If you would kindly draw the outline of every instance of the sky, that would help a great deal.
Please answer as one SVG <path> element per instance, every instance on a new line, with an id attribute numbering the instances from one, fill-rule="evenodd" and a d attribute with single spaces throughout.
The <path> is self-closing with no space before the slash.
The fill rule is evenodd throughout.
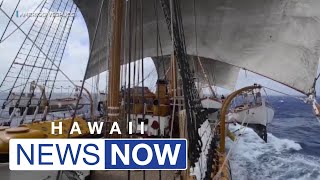
<path id="1" fill-rule="evenodd" d="M 73 25 L 69 39 L 61 65 L 61 69 L 71 80 L 79 80 L 83 79 L 89 54 L 89 39 L 86 25 L 80 12 L 78 11 Z M 23 33 L 18 30 L 4 42 L 0 43 L 0 58 L 1 62 L 0 71 L 0 80 L 3 79 L 25 37 Z M 238 81 L 236 89 L 257 83 L 267 87 L 272 87 L 272 88 L 285 93 L 293 95 L 299 95 L 301 94 L 285 86 L 273 81 L 250 72 L 248 72 L 241 70 L 239 74 Z M 42 1 L 40 0 L 34 0 L 30 1 L 25 1 L 18 9 L 19 11 L 32 12 L 35 7 Z M 9 14 L 13 13 L 14 7 L 18 0 L 5 0 L 2 7 Z M 0 11 L 0 34 L 1 36 L 8 21 L 8 18 Z M 145 75 L 154 72 L 154 66 L 150 58 L 146 58 L 145 61 L 147 65 L 145 65 Z M 106 78 L 101 74 L 100 85 L 101 88 L 105 87 Z M 16 17 L 14 15 L 13 19 L 18 25 L 26 18 Z M 32 18 L 21 28 L 27 30 L 31 26 Z M 156 79 L 153 75 L 147 84 L 147 85 L 152 86 Z M 267 95 L 281 95 L 278 93 L 267 90 Z M 10 25 L 7 34 L 16 28 L 14 25 Z M 66 80 L 66 78 L 59 72 L 58 79 L 62 80 Z M 230 92 L 219 88 L 220 94 L 228 93 Z M 88 80 L 86 85 L 90 86 L 94 83 L 93 80 Z"/>
<path id="2" fill-rule="evenodd" d="M 87 28 L 82 16 L 78 10 L 76 16 L 76 17 L 72 28 L 61 65 L 61 69 L 70 79 L 75 80 L 82 80 L 85 72 L 86 64 L 88 60 L 89 52 L 89 40 Z M 25 35 L 18 30 L 11 36 L 6 40 L 0 44 L 0 57 L 1 61 L 0 72 L 0 80 L 2 81 L 21 45 L 22 45 Z M 18 7 L 19 12 L 32 12 L 38 5 L 43 0 L 33 0 L 31 1 L 26 1 Z M 2 7 L 7 13 L 11 15 L 18 0 L 5 0 Z M 8 22 L 8 18 L 0 11 L 0 35 L 2 35 L 5 27 Z M 33 21 L 31 17 L 21 28 L 26 32 L 29 30 Z M 26 18 L 19 17 L 13 16 L 13 20 L 18 24 L 22 23 Z M 6 34 L 5 33 L 5 37 L 17 27 L 13 25 L 10 25 Z M 62 80 L 66 80 L 66 78 L 59 72 L 57 79 Z M 69 68 L 71 67 L 75 67 L 76 64 L 76 68 Z"/>

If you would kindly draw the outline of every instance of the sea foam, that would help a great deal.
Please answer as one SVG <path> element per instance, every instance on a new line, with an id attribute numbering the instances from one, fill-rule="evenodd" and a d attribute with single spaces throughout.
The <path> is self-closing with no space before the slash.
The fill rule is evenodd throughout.
<path id="1" fill-rule="evenodd" d="M 288 139 L 283 139 L 276 137 L 270 133 L 268 133 L 268 143 L 265 143 L 251 128 L 242 128 L 238 125 L 230 125 L 230 131 L 236 131 L 238 138 L 238 142 L 232 142 L 229 138 L 227 141 L 227 148 L 232 150 L 230 157 L 229 157 L 232 171 L 233 179 L 238 180 L 273 179 L 271 180 L 294 179 L 298 179 L 311 180 L 320 179 L 320 158 L 299 153 L 302 148 L 300 144 Z M 232 146 L 236 147 L 231 148 Z"/>

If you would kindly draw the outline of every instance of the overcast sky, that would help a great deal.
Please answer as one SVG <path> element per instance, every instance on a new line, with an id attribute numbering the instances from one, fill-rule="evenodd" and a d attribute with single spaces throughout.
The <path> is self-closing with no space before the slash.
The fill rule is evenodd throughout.
<path id="1" fill-rule="evenodd" d="M 82 79 L 84 75 L 89 52 L 89 40 L 86 25 L 80 12 L 78 11 L 74 22 L 61 66 L 61 70 L 67 74 L 70 79 L 77 80 Z M 1 62 L 0 71 L 0 80 L 2 81 L 8 69 L 25 37 L 20 31 L 18 31 L 4 42 L 0 43 L 0 58 Z M 299 93 L 278 83 L 272 81 L 249 72 L 241 71 L 238 80 L 237 88 L 258 83 L 268 87 L 290 94 L 298 95 Z M 35 7 L 42 1 L 40 0 L 24 1 L 19 7 L 19 11 L 32 12 Z M 13 13 L 14 6 L 18 0 L 5 0 L 2 7 L 9 14 Z M 1 36 L 8 21 L 8 18 L 0 11 L 0 34 Z M 146 74 L 154 71 L 154 66 L 148 57 L 146 68 Z M 28 30 L 32 21 L 31 19 L 21 28 Z M 18 18 L 14 16 L 13 20 L 19 24 L 26 18 Z M 7 34 L 16 28 L 12 24 L 8 30 Z M 149 83 L 150 87 L 155 80 L 153 75 Z M 268 91 L 268 94 L 273 95 L 278 95 L 280 94 Z M 57 79 L 65 79 L 60 73 Z M 105 77 L 100 80 L 105 82 Z M 92 81 L 88 81 L 88 84 L 92 84 Z M 99 87 L 105 87 L 104 83 Z M 221 92 L 225 94 L 225 91 Z"/>

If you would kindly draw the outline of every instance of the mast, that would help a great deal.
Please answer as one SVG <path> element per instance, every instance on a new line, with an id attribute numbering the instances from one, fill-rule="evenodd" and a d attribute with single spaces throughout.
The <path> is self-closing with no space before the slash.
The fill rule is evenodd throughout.
<path id="1" fill-rule="evenodd" d="M 123 1 L 121 0 L 113 0 L 113 10 L 112 15 L 113 13 L 112 24 L 112 45 L 110 49 L 109 77 L 108 100 L 108 121 L 112 123 L 117 121 L 119 120 L 120 106 L 120 99 L 119 95 L 120 89 L 120 67 L 121 55 L 121 51 L 122 43 L 121 45 L 122 40 L 123 10 Z"/>

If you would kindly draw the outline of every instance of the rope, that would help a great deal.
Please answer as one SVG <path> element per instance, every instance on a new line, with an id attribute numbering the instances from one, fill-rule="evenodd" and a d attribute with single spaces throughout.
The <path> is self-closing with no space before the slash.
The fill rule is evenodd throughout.
<path id="1" fill-rule="evenodd" d="M 262 86 L 263 88 L 276 92 L 290 97 L 300 100 L 304 101 L 306 99 L 302 98 L 299 98 L 295 96 L 282 92 L 268 87 L 264 86 Z"/>
<path id="2" fill-rule="evenodd" d="M 172 138 L 173 130 L 173 126 L 175 114 L 176 100 L 177 90 L 176 86 L 177 88 L 177 80 L 176 76 L 171 75 L 174 77 L 174 82 L 173 97 L 173 109 L 172 116 L 170 132 L 170 138 Z M 172 56 L 171 58 L 173 59 L 171 60 L 174 61 L 174 57 Z M 175 69 L 173 70 L 177 70 L 176 69 L 175 65 L 172 67 L 175 67 Z M 175 63 L 173 61 L 172 65 Z"/>
<path id="3" fill-rule="evenodd" d="M 49 21 L 49 28 L 45 30 L 43 39 L 40 39 L 41 30 L 45 29 L 44 27 L 45 23 L 42 23 L 38 32 L 35 38 L 35 42 L 37 42 L 39 39 L 41 43 L 40 48 L 41 50 L 44 46 L 45 48 L 45 41 L 46 41 L 51 29 L 54 22 L 55 18 L 51 21 L 47 18 L 49 17 L 47 15 L 44 20 L 45 21 Z M 39 60 L 39 55 L 40 57 L 41 53 L 40 51 L 35 54 L 34 54 L 36 58 L 32 63 L 32 67 L 30 71 L 27 74 L 26 72 L 26 77 L 27 77 L 26 81 L 30 81 L 29 80 L 34 71 L 35 67 Z M 19 98 L 15 104 L 14 113 L 15 111 L 15 109 L 19 107 L 22 96 L 23 98 L 23 93 L 27 87 L 27 85 L 26 83 L 23 87 L 20 95 Z M 23 113 L 23 116 L 22 121 L 19 122 L 23 124 L 25 116 L 29 107 L 31 103 L 32 95 L 29 99 L 29 101 L 27 103 L 26 109 Z M 31 48 L 27 56 L 26 55 L 26 60 L 23 62 L 25 63 L 22 65 L 25 65 L 28 59 L 31 55 L 30 56 L 32 49 L 33 49 L 35 44 L 32 44 Z M 40 72 L 37 79 L 36 83 L 36 85 L 41 76 L 42 72 L 42 71 L 45 66 L 46 59 L 43 64 Z M 23 66 L 17 75 L 17 78 L 14 83 L 13 86 L 15 86 L 18 79 L 20 78 L 21 72 L 24 68 L 24 66 Z M 53 2 L 50 6 L 49 11 L 53 9 L 54 4 Z M 48 55 L 53 45 L 53 40 L 50 45 Z M 62 3 L 62 1 L 61 1 L 58 6 L 58 10 L 61 7 Z M 11 122 L 13 118 L 13 116 L 14 115 L 10 116 L 9 122 Z M 61 21 L 60 19 L 58 26 L 60 25 Z M 30 33 L 32 27 L 29 32 Z M 31 26 L 34 26 L 34 22 L 33 25 Z M 8 93 L 11 94 L 11 93 L 12 92 Z M 12 20 L 11 18 L 10 21 Z"/>
<path id="4" fill-rule="evenodd" d="M 0 39 L 0 42 L 2 42 L 2 40 L 10 24 L 13 20 L 12 20 L 15 13 L 21 1 L 19 0 L 15 7 L 14 11 L 12 13 L 11 17 L 9 17 L 9 21 L 6 26 L 2 35 Z M 2 6 L 3 2 L 2 0 L 0 8 Z"/>
<path id="5" fill-rule="evenodd" d="M 21 27 L 23 26 L 26 21 L 27 23 L 27 20 L 32 16 L 29 16 L 18 26 L 19 28 L 15 28 L 17 29 L 13 30 L 10 34 L 5 37 L 3 37 L 5 33 L 4 31 L 2 38 L 0 39 L 0 43 L 4 42 L 6 40 L 20 28 Z M 35 13 L 40 6 L 44 3 L 45 3 L 46 0 L 44 0 L 34 9 L 33 13 Z M 2 1 L 1 5 L 0 3 L 0 7 L 1 9 L 2 4 L 4 1 Z"/>
<path id="6" fill-rule="evenodd" d="M 162 48 L 161 39 L 159 31 L 159 22 L 158 5 L 158 1 L 156 0 L 154 0 L 154 7 L 156 19 L 157 24 L 156 22 L 157 27 L 156 25 L 157 31 L 157 37 L 156 41 L 157 45 L 157 65 L 160 72 L 160 64 L 162 60 L 163 69 L 164 77 L 165 75 L 164 79 L 166 79 L 165 65 L 163 56 L 163 52 Z M 159 59 L 159 50 L 160 48 L 161 57 L 160 61 Z"/>
<path id="7" fill-rule="evenodd" d="M 266 89 L 264 87 L 263 90 L 266 95 L 266 99 L 269 105 L 272 106 L 273 106 L 273 105 L 269 99 L 269 95 L 267 93 Z M 266 103 L 266 102 L 265 101 L 265 103 Z"/>
<path id="8" fill-rule="evenodd" d="M 85 74 L 87 74 L 88 71 L 87 71 L 90 59 L 91 59 L 92 53 L 91 54 L 94 44 L 95 46 L 95 43 L 97 32 L 100 22 L 102 14 L 103 5 L 105 1 L 103 0 L 101 3 L 101 7 L 100 5 L 98 20 L 95 28 L 94 37 L 93 35 L 93 40 L 90 50 L 91 50 L 89 56 L 89 60 L 87 64 L 86 72 Z M 68 138 L 70 137 L 70 133 L 72 126 L 72 125 L 74 122 L 75 116 L 77 109 L 77 108 L 79 104 L 80 98 L 82 95 L 84 88 L 85 80 L 86 76 L 87 75 L 85 75 L 83 80 L 82 83 L 80 91 L 78 98 L 73 115 L 72 122 L 69 129 Z"/>
<path id="9" fill-rule="evenodd" d="M 198 55 L 198 47 L 197 26 L 197 21 L 196 4 L 196 0 L 193 0 L 193 4 L 194 20 L 194 26 L 195 36 L 196 46 L 196 50 L 197 60 L 199 64 L 203 74 L 209 86 L 209 88 L 213 96 L 216 96 L 214 90 L 213 90 L 207 75 L 202 64 L 200 57 Z M 202 158 L 199 158 L 200 161 L 199 164 L 200 169 L 202 169 Z M 192 58 L 193 60 L 193 64 L 194 68 L 196 68 L 194 60 L 194 58 Z M 199 89 L 199 93 L 200 91 L 200 83 L 198 83 Z M 202 173 L 200 173 L 201 176 L 200 176 L 202 180 Z M 214 138 L 214 133 L 213 136 Z"/>
<path id="10" fill-rule="evenodd" d="M 171 72 L 173 72 L 174 72 L 173 67 L 175 67 L 174 65 L 174 61 L 175 61 L 173 56 L 174 56 L 175 47 L 174 46 L 174 39 L 173 22 L 173 0 L 170 0 L 170 17 L 171 25 L 170 23 L 171 36 L 172 50 L 172 54 L 170 59 L 171 63 Z M 176 103 L 176 76 L 172 76 L 174 75 L 171 73 L 172 78 L 174 78 L 172 84 L 174 81 L 173 98 L 173 108 L 171 124 L 170 133 L 170 138 L 172 138 L 173 129 L 172 125 L 174 120 L 175 109 Z"/>
<path id="11" fill-rule="evenodd" d="M 320 72 L 317 77 L 316 76 L 315 80 L 316 82 L 319 78 L 320 76 Z"/>
<path id="12" fill-rule="evenodd" d="M 141 40 L 141 73 L 142 85 L 142 89 L 143 105 L 145 105 L 144 84 L 144 79 L 143 81 L 144 77 L 144 36 L 143 32 L 144 34 L 143 27 L 144 29 L 143 24 L 144 19 L 143 15 L 144 17 L 143 9 L 144 9 L 143 5 L 143 1 L 141 0 L 140 0 L 141 12 L 141 18 L 140 16 L 141 20 L 141 30 L 140 34 L 141 32 L 141 38 L 140 36 Z M 144 120 L 145 112 L 145 108 L 143 114 L 143 118 Z"/>
<path id="13" fill-rule="evenodd" d="M 89 58 L 86 69 L 84 78 L 83 79 L 79 95 L 76 103 L 75 108 L 72 114 L 72 118 L 70 126 L 68 131 L 68 135 L 67 138 L 70 138 L 70 134 L 73 123 L 74 124 L 76 112 L 79 105 L 82 94 L 84 89 L 85 79 L 88 71 L 87 71 L 89 66 L 88 66 L 92 55 L 92 51 L 93 47 L 95 44 L 96 37 L 97 33 L 101 18 L 102 14 L 103 5 L 105 1 L 106 0 L 104 0 L 101 2 L 101 6 L 100 6 L 98 18 L 94 33 L 93 40 L 93 41 L 90 48 Z M 57 180 L 60 180 L 62 177 L 63 171 L 58 171 Z"/>
<path id="14" fill-rule="evenodd" d="M 154 0 L 154 6 L 155 14 L 157 22 L 157 35 L 156 39 L 157 57 L 157 63 L 156 65 L 160 72 L 160 66 L 161 60 L 159 60 L 159 44 L 160 46 L 161 49 L 161 45 L 159 30 L 158 8 L 157 9 L 158 3 L 158 1 L 156 0 Z M 159 170 L 158 177 L 159 180 L 163 179 L 162 178 L 162 172 L 163 171 Z M 158 84 L 157 86 L 157 94 L 158 98 L 160 97 L 159 86 Z M 161 125 L 160 116 L 158 116 L 159 127 L 161 127 Z M 159 128 L 158 133 L 160 137 L 162 137 L 161 132 L 161 128 Z M 157 102 L 159 102 L 157 106 L 159 110 L 160 108 L 160 101 Z M 165 73 L 164 63 L 163 65 L 163 69 L 164 73 Z M 162 48 L 161 50 L 160 48 L 161 54 L 162 52 Z M 162 57 L 162 61 L 163 63 L 163 59 Z M 158 78 L 159 80 L 159 77 Z"/>
<path id="15" fill-rule="evenodd" d="M 143 26 L 144 22 L 142 21 L 144 21 L 144 17 L 142 16 L 144 16 L 143 9 L 144 9 L 143 5 L 143 1 L 141 0 L 140 0 L 141 10 L 141 71 L 142 75 L 141 75 L 142 77 L 140 78 L 144 79 L 144 42 L 143 43 L 144 39 L 143 28 L 144 28 Z M 143 121 L 145 118 L 146 106 L 145 101 L 144 84 L 144 80 L 142 82 L 142 95 L 143 111 Z M 144 170 L 143 172 L 143 180 L 147 179 L 146 178 L 146 175 Z"/>
<path id="16" fill-rule="evenodd" d="M 209 88 L 213 96 L 216 97 L 216 94 L 211 85 L 208 77 L 202 64 L 200 57 L 198 55 L 197 59 L 200 66 L 203 74 L 209 86 Z"/>
<path id="17" fill-rule="evenodd" d="M 136 74 L 137 64 L 139 65 L 138 61 L 134 61 L 139 57 L 139 54 L 137 52 L 137 46 L 138 48 L 137 41 L 138 23 L 138 11 L 137 13 L 138 6 L 138 2 L 136 2 L 134 8 L 134 16 L 132 22 L 133 22 L 132 27 L 134 31 L 134 50 L 133 59 L 134 57 L 133 70 L 133 83 L 132 87 L 135 87 L 136 85 Z M 135 108 L 135 104 L 134 103 L 136 99 L 136 91 L 134 90 L 132 98 L 133 98 L 133 108 Z M 129 82 L 129 95 L 130 95 L 131 88 L 130 81 Z M 129 100 L 129 106 L 131 106 L 131 96 L 129 96 Z M 130 79 L 131 79 L 130 74 L 131 76 L 131 71 L 130 69 L 129 78 Z M 131 58 L 129 64 L 130 65 L 131 63 Z M 130 41 L 131 39 L 131 34 L 130 35 Z M 138 82 L 139 80 L 139 75 L 138 76 Z M 129 112 L 129 117 L 130 115 L 130 110 Z M 128 50 L 131 52 L 131 49 Z M 138 74 L 139 74 L 139 70 L 138 69 Z M 131 30 L 130 32 L 131 33 Z M 140 51 L 139 52 L 140 54 Z"/>
<path id="18" fill-rule="evenodd" d="M 126 86 L 127 82 L 127 76 L 128 58 L 129 58 L 127 54 L 129 54 L 128 52 L 124 50 L 123 53 L 124 54 L 123 57 L 125 57 L 123 61 L 124 61 L 124 65 L 122 67 L 122 71 L 121 75 L 123 75 L 123 77 L 121 77 L 122 82 L 121 85 L 121 97 L 122 95 L 121 104 L 121 108 L 123 111 L 123 113 L 121 113 L 122 119 L 126 119 L 125 120 L 126 125 L 125 126 L 128 131 L 129 125 L 130 116 L 127 112 L 126 101 L 126 95 L 127 90 Z M 131 3 L 127 1 L 125 3 L 125 7 L 124 26 L 124 31 L 123 46 L 125 50 L 128 46 L 128 40 L 127 42 L 128 36 L 130 39 L 132 38 L 127 35 L 130 30 L 130 24 L 128 24 L 131 20 Z M 127 172 L 127 179 L 130 180 L 131 178 L 131 173 L 129 169 Z M 131 51 L 131 49 L 128 50 Z M 131 102 L 129 101 L 127 101 L 127 102 Z"/>
<path id="19" fill-rule="evenodd" d="M 127 124 L 132 121 L 130 114 L 131 115 L 131 77 L 131 67 L 132 49 L 132 32 L 135 18 L 134 17 L 132 12 L 133 6 L 133 5 L 132 1 L 128 1 L 129 7 L 129 13 L 128 11 L 129 16 L 128 34 L 128 56 L 128 84 L 126 84 L 126 88 L 127 90 L 125 94 L 127 95 Z M 130 174 L 128 170 L 128 179 L 130 179 Z M 134 38 L 134 48 L 136 45 L 135 39 Z M 133 56 L 135 59 L 135 50 Z M 136 27 L 135 30 L 133 31 L 136 31 Z"/>
<path id="20" fill-rule="evenodd" d="M 26 36 L 26 37 L 38 50 L 39 48 L 39 50 L 45 57 L 46 58 L 56 67 L 58 71 L 62 73 L 62 75 L 66 78 L 75 86 L 76 86 L 74 82 L 72 82 L 72 80 L 61 70 L 59 66 L 55 64 L 53 60 L 47 56 L 47 54 L 43 52 L 41 48 L 35 43 L 35 41 L 30 38 L 14 21 L 11 22 Z M 6 17 L 10 18 L 6 12 L 0 7 L 0 11 L 4 13 Z"/>
<path id="21" fill-rule="evenodd" d="M 38 77 L 35 82 L 36 86 L 38 84 L 44 69 L 46 65 L 47 60 L 46 58 L 42 65 L 42 67 L 39 73 Z M 31 104 L 32 98 L 32 96 L 31 96 L 28 101 L 24 114 L 27 114 L 28 109 Z M 55 16 L 52 22 L 49 29 L 46 34 L 46 36 L 44 40 L 46 40 L 49 34 L 53 24 L 56 18 Z M 54 45 L 54 42 L 52 41 L 49 48 L 48 54 L 49 54 Z M 60 19 L 58 24 L 58 28 L 61 24 L 63 26 L 64 23 L 63 23 L 62 19 Z M 63 11 L 64 13 L 68 11 L 67 8 L 68 2 L 65 6 Z M 25 117 L 24 115 L 22 119 L 20 122 L 21 124 L 24 123 Z M 55 37 L 58 33 L 58 30 L 55 30 L 54 35 Z M 34 69 L 34 66 L 31 70 L 31 73 L 29 75 L 29 79 Z M 40 52 L 39 51 L 38 56 L 34 64 L 38 61 L 38 58 L 40 54 Z M 44 95 L 44 91 L 43 89 L 42 94 L 40 100 L 41 100 Z M 34 94 L 35 92 L 35 87 L 31 93 Z M 59 5 L 59 9 L 61 7 L 62 3 L 60 3 Z M 65 26 L 66 25 L 69 19 L 67 19 L 67 21 L 65 22 Z M 23 91 L 21 92 L 23 92 L 26 87 L 26 85 L 25 84 Z M 45 43 L 41 45 L 44 47 Z M 38 106 L 41 102 L 39 100 Z M 72 9 L 70 10 L 71 12 L 72 10 Z M 73 8 L 73 6 L 71 7 Z M 61 36 L 60 38 L 62 38 Z"/>
<path id="22" fill-rule="evenodd" d="M 198 57 L 198 44 L 197 29 L 197 20 L 196 5 L 196 0 L 193 0 L 193 6 L 194 10 L 193 8 L 194 12 L 194 24 L 195 24 L 194 28 L 195 34 L 196 48 L 196 54 Z"/>
<path id="23" fill-rule="evenodd" d="M 126 83 L 127 73 L 126 75 L 127 71 L 127 58 L 126 58 L 127 56 L 126 51 L 123 51 L 123 57 L 125 57 L 124 60 L 123 59 L 125 65 L 121 66 L 122 70 L 121 68 L 121 77 L 122 75 L 121 79 L 122 83 L 121 81 L 121 87 L 125 87 Z M 126 47 L 127 47 L 126 35 L 128 31 L 128 17 L 127 19 L 128 15 L 128 4 L 129 4 L 127 0 L 125 3 L 125 10 L 124 27 L 124 31 L 123 46 Z"/>

